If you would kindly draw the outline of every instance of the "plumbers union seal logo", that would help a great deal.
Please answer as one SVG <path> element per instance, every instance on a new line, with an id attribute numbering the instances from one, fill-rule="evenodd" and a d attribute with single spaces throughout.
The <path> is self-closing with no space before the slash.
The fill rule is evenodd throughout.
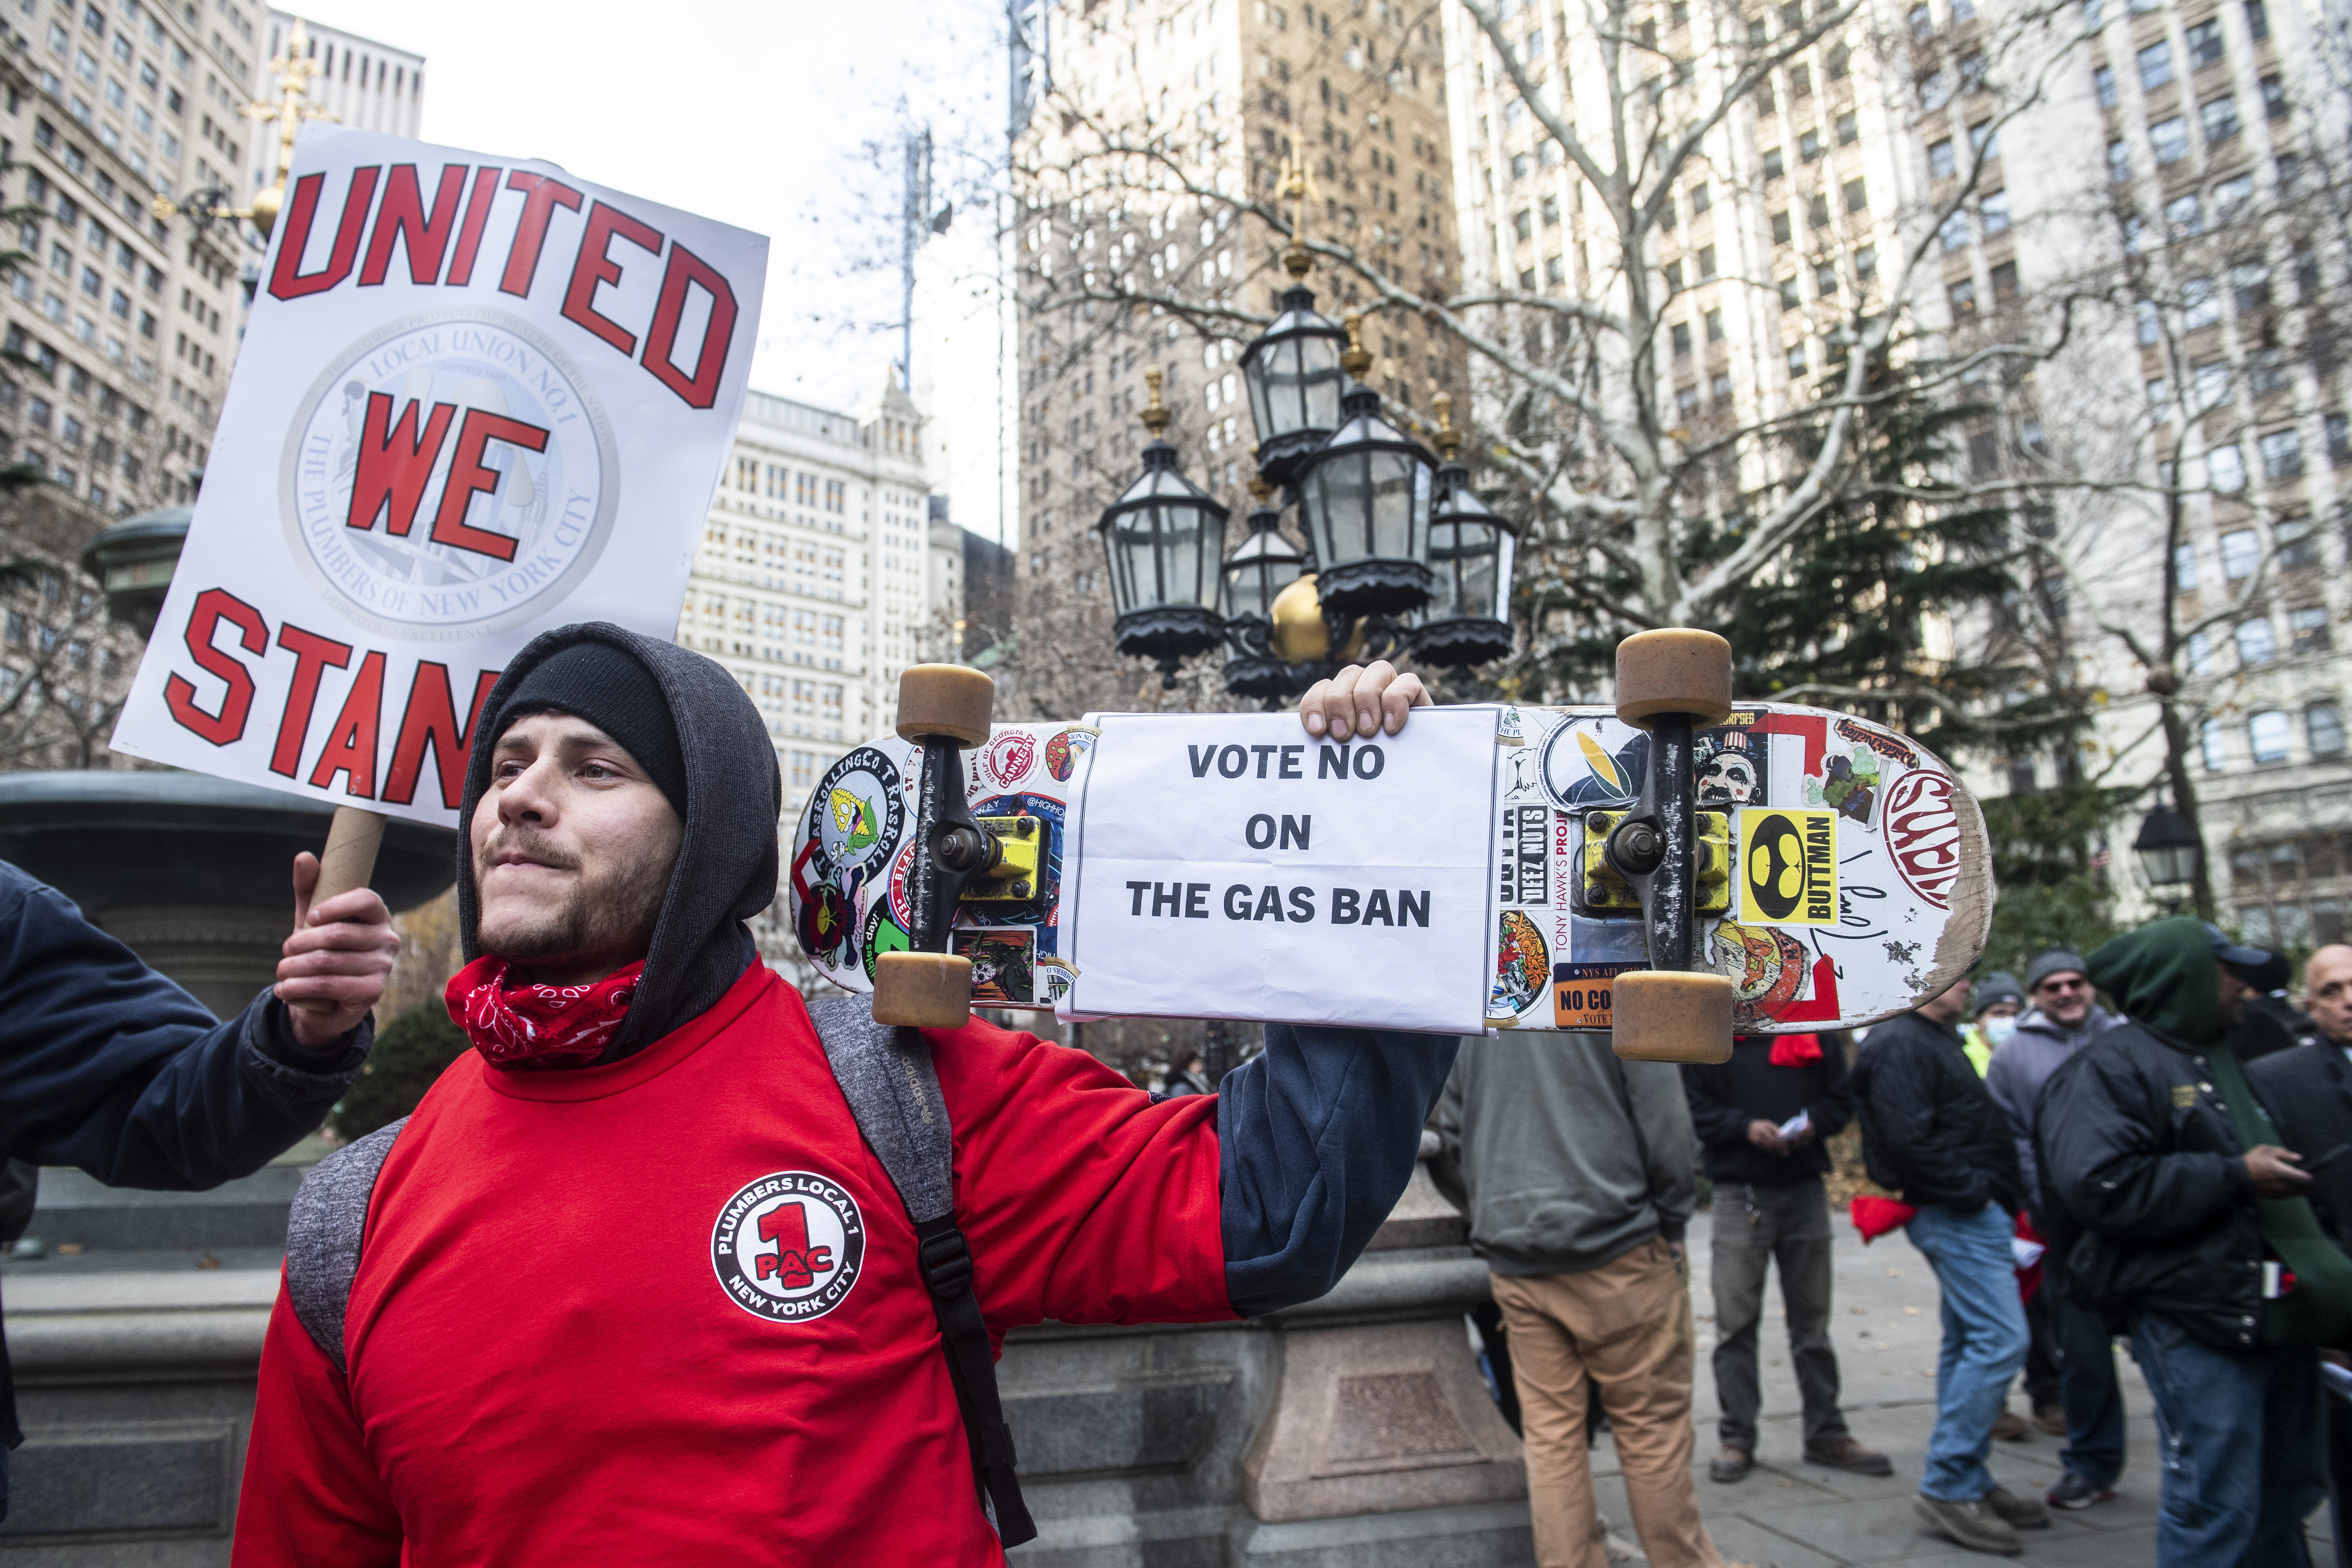
<path id="1" fill-rule="evenodd" d="M 740 1188 L 721 1209 L 712 1233 L 712 1261 L 719 1279 L 730 1299 L 747 1312 L 776 1321 L 807 1321 L 830 1312 L 846 1298 L 858 1278 L 866 1239 L 861 1215 L 848 1192 L 828 1178 L 809 1172 L 784 1172 L 765 1176 Z"/>
<path id="2" fill-rule="evenodd" d="M 320 590 L 379 636 L 453 641 L 496 633 L 530 619 L 579 584 L 608 541 L 618 498 L 616 445 L 609 420 L 584 377 L 537 328 L 501 311 L 473 308 L 415 315 L 375 330 L 335 357 L 306 395 L 281 459 L 281 513 L 295 556 Z"/>

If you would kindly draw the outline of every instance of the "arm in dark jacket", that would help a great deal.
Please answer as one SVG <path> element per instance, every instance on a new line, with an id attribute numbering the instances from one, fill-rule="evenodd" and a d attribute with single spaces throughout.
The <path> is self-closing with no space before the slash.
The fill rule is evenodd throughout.
<path id="1" fill-rule="evenodd" d="M 1883 1026 L 1905 1031 L 1875 1050 L 1864 1106 L 1867 1135 L 1879 1159 L 1900 1174 L 1904 1198 L 1914 1204 L 1933 1203 L 1972 1214 L 1991 1197 L 1989 1175 L 1966 1162 L 1949 1131 L 1938 1128 L 1937 1070 L 1929 1054 L 1938 1043 L 1917 1032 L 1928 1026 L 1906 1017 Z"/>
<path id="2" fill-rule="evenodd" d="M 1811 1126 L 1818 1141 L 1825 1141 L 1837 1135 L 1853 1121 L 1855 1113 L 1855 1090 L 1845 1051 L 1839 1037 L 1826 1036 L 1822 1038 L 1823 1080 L 1820 1094 L 1808 1107 Z"/>
<path id="3" fill-rule="evenodd" d="M 1682 1084 L 1693 1127 L 1703 1147 L 1742 1147 L 1748 1142 L 1748 1127 L 1753 1120 L 1732 1099 L 1728 1064 L 1685 1064 L 1681 1065 Z"/>
<path id="4" fill-rule="evenodd" d="M 88 923 L 67 899 L 13 868 L 0 863 L 0 1152 L 36 1163 L 77 1165 L 110 1186 L 199 1189 L 257 1169 L 315 1127 L 359 1070 L 373 1028 L 365 1023 L 329 1052 L 305 1053 L 292 1040 L 282 1004 L 266 991 L 235 1018 L 223 1023 L 111 937 Z"/>
<path id="5" fill-rule="evenodd" d="M 1219 1087 L 1218 1125 L 1227 1290 L 1234 1310 L 1252 1317 L 1317 1298 L 1335 1287 L 1402 1195 L 1418 1158 L 1421 1131 L 1444 1085 L 1460 1043 L 1451 1036 L 1268 1025 L 1264 1053 L 1224 1077 Z"/>
<path id="6" fill-rule="evenodd" d="M 2117 1241 L 2157 1241 L 2204 1230 L 2252 1194 L 2242 1161 L 2215 1151 L 2167 1151 L 2157 1129 L 2147 1089 L 2127 1058 L 2092 1043 L 2053 1072 L 2038 1099 L 2035 1123 L 2044 1198 L 2063 1204 L 2082 1225 Z"/>

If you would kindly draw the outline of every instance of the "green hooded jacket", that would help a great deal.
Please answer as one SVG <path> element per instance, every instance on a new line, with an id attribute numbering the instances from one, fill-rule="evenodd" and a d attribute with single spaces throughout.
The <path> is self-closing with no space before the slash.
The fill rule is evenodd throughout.
<path id="1" fill-rule="evenodd" d="M 2241 1152 L 2257 1145 L 2284 1142 L 2227 1042 L 2229 1027 L 2221 1012 L 2218 969 L 2207 927 L 2195 918 L 2161 920 L 2109 941 L 2087 957 L 2087 973 L 2094 984 L 2112 996 L 2126 1016 L 2162 1041 L 2206 1060 L 2212 1083 L 2205 1089 L 2230 1118 Z M 2326 1235 L 2307 1197 L 2253 1200 L 2267 1248 L 2296 1277 L 2294 1290 L 2262 1304 L 2262 1339 L 2272 1345 L 2338 1344 L 2352 1333 L 2352 1259 Z"/>

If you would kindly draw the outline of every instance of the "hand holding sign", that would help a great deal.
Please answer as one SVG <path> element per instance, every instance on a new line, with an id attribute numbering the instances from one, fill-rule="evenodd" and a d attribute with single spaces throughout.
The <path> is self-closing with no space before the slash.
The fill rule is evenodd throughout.
<path id="1" fill-rule="evenodd" d="M 288 1007 L 289 1025 L 298 1043 L 309 1050 L 328 1048 L 355 1026 L 380 998 L 401 944 L 383 899 L 364 886 L 335 892 L 324 885 L 320 859 L 305 852 L 294 859 L 295 930 L 283 945 L 274 992 Z M 380 840 L 383 817 L 353 812 L 349 815 L 372 818 Z"/>

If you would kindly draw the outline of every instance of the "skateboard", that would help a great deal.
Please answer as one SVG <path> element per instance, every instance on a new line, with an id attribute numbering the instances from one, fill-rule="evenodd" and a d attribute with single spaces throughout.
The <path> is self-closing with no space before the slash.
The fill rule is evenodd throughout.
<path id="1" fill-rule="evenodd" d="M 1486 1029 L 1608 1033 L 1620 1056 L 1672 1060 L 1721 1060 L 1733 1035 L 1856 1028 L 1913 1008 L 1963 974 L 1983 949 L 1993 901 L 1990 848 L 1977 803 L 1952 771 L 1912 740 L 1863 718 L 1814 708 L 1728 701 L 1728 647 L 1708 633 L 1643 633 L 1621 647 L 1616 707 L 1495 707 L 1492 772 L 1465 780 L 1461 803 L 1488 821 Z M 817 784 L 787 844 L 789 908 L 800 945 L 822 975 L 847 990 L 877 992 L 876 1016 L 885 1022 L 952 1028 L 975 1006 L 1051 1011 L 1072 991 L 1068 913 L 1078 876 L 1088 767 L 1109 720 L 992 725 L 984 674 L 940 665 L 905 673 L 898 731 L 842 756 Z"/>

